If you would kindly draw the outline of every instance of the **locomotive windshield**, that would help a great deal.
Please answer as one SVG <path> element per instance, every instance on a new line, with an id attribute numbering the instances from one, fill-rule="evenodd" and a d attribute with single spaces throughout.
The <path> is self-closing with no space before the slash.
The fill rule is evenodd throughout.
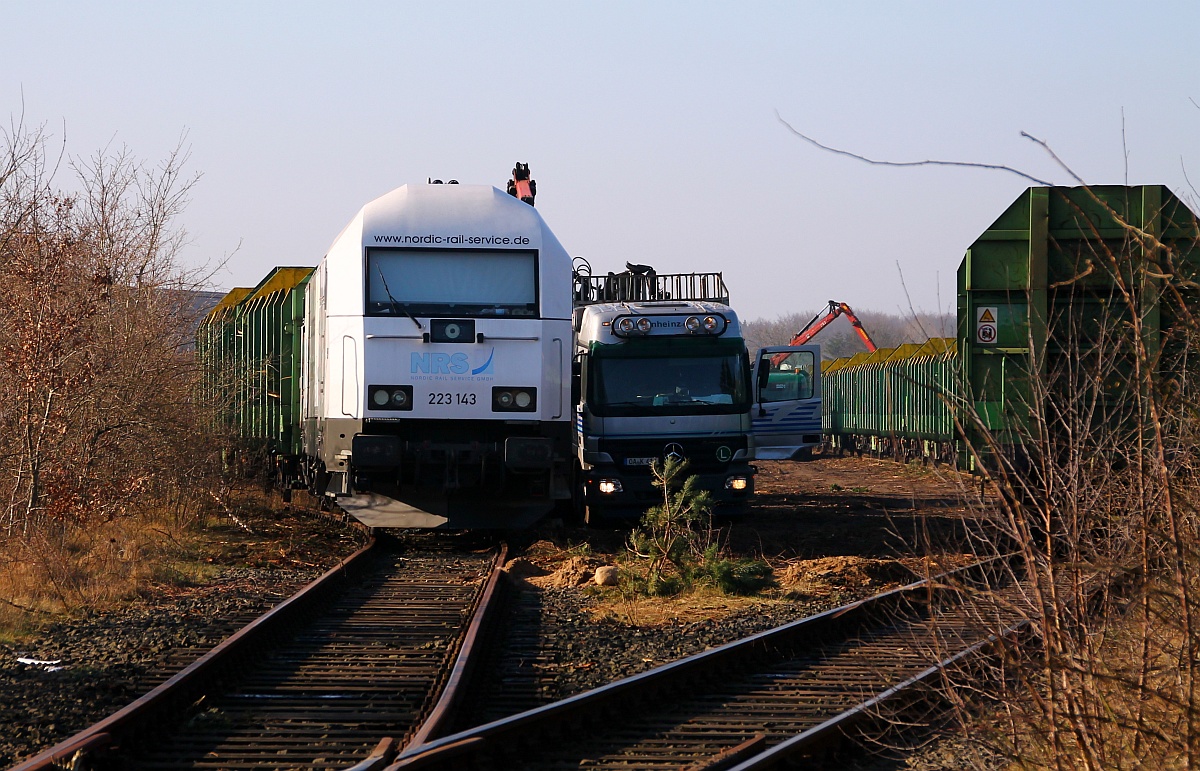
<path id="1" fill-rule="evenodd" d="M 618 354 L 593 356 L 589 373 L 589 406 L 594 414 L 605 417 L 615 416 L 737 414 L 750 408 L 748 360 L 744 351 L 730 352 L 726 349 L 687 355 L 622 356 Z"/>
<path id="2" fill-rule="evenodd" d="M 367 278 L 367 296 L 366 311 L 367 315 L 481 316 L 537 317 L 537 260 L 535 251 L 368 249 L 366 262 Z"/>

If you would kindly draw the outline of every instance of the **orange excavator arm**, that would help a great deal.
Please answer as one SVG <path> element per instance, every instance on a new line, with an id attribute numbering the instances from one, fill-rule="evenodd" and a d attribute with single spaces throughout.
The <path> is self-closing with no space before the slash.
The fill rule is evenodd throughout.
<path id="1" fill-rule="evenodd" d="M 824 315 L 818 314 L 802 329 L 794 335 L 788 346 L 795 346 L 802 345 L 808 342 L 818 333 L 840 316 L 845 316 L 864 343 L 869 352 L 875 352 L 877 347 L 864 327 L 852 310 L 847 304 L 829 300 L 827 310 Z M 784 353 L 771 358 L 773 362 L 777 365 L 785 359 L 788 354 Z"/>

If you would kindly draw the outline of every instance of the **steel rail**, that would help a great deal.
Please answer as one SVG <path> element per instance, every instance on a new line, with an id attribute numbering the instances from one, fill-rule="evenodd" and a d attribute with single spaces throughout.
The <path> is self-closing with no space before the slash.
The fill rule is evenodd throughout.
<path id="1" fill-rule="evenodd" d="M 499 592 L 507 555 L 507 545 L 503 545 L 480 600 L 480 608 L 474 615 L 463 639 L 453 667 L 434 707 L 415 731 L 411 733 L 401 750 L 422 745 L 443 734 L 455 718 L 471 687 L 471 681 L 480 659 L 482 640 L 496 621 L 495 600 Z"/>
<path id="2" fill-rule="evenodd" d="M 808 725 L 830 722 L 828 716 L 845 710 L 827 703 L 834 685 L 826 679 L 841 679 L 854 694 L 862 690 L 894 698 L 897 680 L 919 682 L 939 669 L 935 666 L 895 666 L 882 686 L 874 684 L 881 676 L 873 669 L 888 667 L 881 647 L 871 655 L 872 635 L 887 642 L 891 619 L 926 615 L 936 597 L 956 591 L 949 583 L 950 575 L 960 581 L 989 568 L 989 562 L 916 583 L 763 632 L 551 704 L 405 750 L 388 770 L 501 767 L 507 762 L 533 767 L 554 749 L 557 760 L 545 759 L 545 767 L 566 767 L 583 762 L 601 768 L 597 755 L 602 754 L 616 767 L 637 768 L 663 767 L 664 756 L 681 747 L 687 737 L 648 726 L 646 716 L 654 711 L 665 712 L 687 698 L 701 701 L 706 688 L 714 693 L 738 677 L 770 669 L 764 662 L 800 661 L 793 669 L 820 673 L 812 659 L 821 644 L 847 660 L 800 690 L 813 700 L 804 705 L 775 686 L 775 674 L 765 673 L 766 691 L 776 691 L 760 706 L 741 704 L 727 693 L 711 697 L 709 701 L 726 704 L 717 711 L 731 728 L 728 736 L 718 736 L 721 729 L 705 729 L 691 713 L 681 708 L 678 718 L 705 742 L 714 762 L 724 753 L 728 756 L 716 764 L 680 753 L 680 767 L 723 768 L 747 758 L 746 752 L 732 746 L 761 731 L 761 724 L 781 721 L 788 711 L 803 713 Z M 562 746 L 595 740 L 598 733 L 621 722 L 633 724 L 629 730 L 655 745 L 640 752 L 615 748 L 565 751 Z M 874 625 L 860 651 L 847 641 Z M 779 726 L 772 731 L 776 745 L 782 741 Z M 970 636 L 955 628 L 951 637 Z M 963 648 L 974 649 L 974 643 L 962 640 Z M 919 680 L 907 674 L 915 669 L 921 673 Z"/>
<path id="3" fill-rule="evenodd" d="M 331 591 L 361 569 L 379 547 L 373 537 L 364 546 L 294 594 L 226 639 L 188 666 L 143 696 L 106 718 L 14 767 L 11 771 L 41 771 L 58 768 L 65 762 L 110 748 L 144 731 L 164 714 L 194 702 L 203 695 L 209 683 L 238 666 L 244 656 L 254 651 L 262 640 L 271 637 L 325 597 Z"/>
<path id="4" fill-rule="evenodd" d="M 879 721 L 884 707 L 899 699 L 912 696 L 916 689 L 955 666 L 976 659 L 1005 639 L 1014 640 L 1031 625 L 1029 619 L 1021 619 L 997 634 L 993 634 L 931 666 L 918 674 L 803 732 L 734 766 L 729 766 L 727 771 L 765 771 L 769 769 L 793 767 L 796 758 L 842 740 L 849 735 L 853 728 Z"/>
<path id="5" fill-rule="evenodd" d="M 393 736 L 434 735 L 464 697 L 490 613 L 501 579 L 507 548 L 494 549 L 481 573 L 478 556 L 435 551 L 402 556 L 370 544 L 130 706 L 22 764 L 18 769 L 59 768 L 85 759 L 109 767 L 181 767 L 346 767 L 370 751 L 354 768 L 358 771 L 374 771 L 392 762 L 401 743 L 382 734 L 398 730 Z M 363 578 L 350 585 L 344 579 L 352 573 Z M 192 713 L 196 717 L 185 727 L 180 720 Z"/>
<path id="6" fill-rule="evenodd" d="M 507 545 L 503 544 L 479 600 L 478 607 L 461 642 L 454 664 L 440 689 L 437 701 L 422 720 L 414 725 L 404 739 L 398 740 L 393 737 L 384 737 L 367 759 L 350 767 L 345 771 L 377 771 L 389 765 L 402 750 L 423 744 L 442 734 L 455 719 L 473 684 L 472 680 L 483 652 L 480 647 L 483 639 L 495 624 L 497 619 L 496 602 L 504 572 L 503 567 L 507 560 Z"/>

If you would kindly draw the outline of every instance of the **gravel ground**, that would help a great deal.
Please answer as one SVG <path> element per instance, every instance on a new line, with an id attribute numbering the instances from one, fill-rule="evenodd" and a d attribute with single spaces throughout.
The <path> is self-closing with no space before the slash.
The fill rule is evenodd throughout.
<path id="1" fill-rule="evenodd" d="M 673 619 L 645 626 L 632 625 L 610 615 L 596 618 L 597 600 L 575 588 L 535 588 L 522 580 L 509 598 L 503 643 L 496 648 L 484 694 L 468 722 L 483 723 L 536 707 L 774 627 L 834 607 L 832 601 L 810 600 L 755 604 L 712 617 Z"/>
<path id="2" fill-rule="evenodd" d="M 160 585 L 149 589 L 152 599 L 140 599 L 108 611 L 57 621 L 17 644 L 0 644 L 0 766 L 6 767 L 58 743 L 122 707 L 187 665 L 226 637 L 315 578 L 357 547 L 356 534 L 334 530 L 326 521 L 297 515 L 260 512 L 212 528 L 208 533 L 208 555 L 196 558 L 214 566 L 217 576 L 200 586 Z M 21 663 L 20 659 L 57 663 Z"/>
<path id="3" fill-rule="evenodd" d="M 0 646 L 0 722 L 5 727 L 0 743 L 0 764 L 11 764 L 24 754 L 32 754 L 68 737 L 122 707 L 232 633 L 318 575 L 318 570 L 230 569 L 200 591 L 131 606 L 87 618 L 55 623 L 35 638 L 18 646 Z M 56 664 L 22 664 L 19 657 Z"/>

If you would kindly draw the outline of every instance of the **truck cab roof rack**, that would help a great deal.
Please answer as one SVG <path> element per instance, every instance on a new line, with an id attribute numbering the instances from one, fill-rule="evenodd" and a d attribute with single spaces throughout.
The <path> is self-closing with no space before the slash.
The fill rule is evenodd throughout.
<path id="1" fill-rule="evenodd" d="M 720 272 L 696 273 L 658 274 L 651 269 L 642 271 L 631 270 L 599 276 L 594 276 L 581 266 L 576 268 L 574 279 L 574 307 L 603 303 L 659 301 L 704 301 L 729 304 L 729 294 Z M 640 269 L 646 266 L 633 266 Z"/>

